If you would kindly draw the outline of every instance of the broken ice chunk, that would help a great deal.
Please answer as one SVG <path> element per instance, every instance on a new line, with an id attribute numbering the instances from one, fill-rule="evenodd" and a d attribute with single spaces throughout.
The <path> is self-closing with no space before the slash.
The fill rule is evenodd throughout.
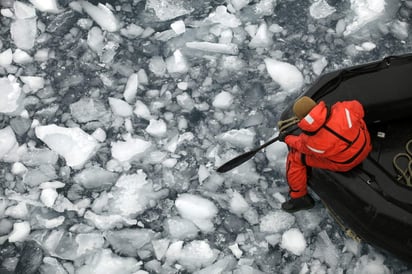
<path id="1" fill-rule="evenodd" d="M 33 76 L 20 76 L 20 80 L 21 79 L 23 83 L 25 83 L 28 88 L 28 91 L 25 93 L 32 92 L 36 92 L 44 87 L 45 82 L 43 77 Z"/>
<path id="2" fill-rule="evenodd" d="M 152 248 L 150 244 L 155 236 L 155 232 L 149 229 L 127 229 L 115 230 L 105 232 L 104 235 L 107 240 L 110 244 L 113 249 L 119 254 L 132 257 L 137 257 L 138 253 L 145 249 L 151 250 Z"/>
<path id="3" fill-rule="evenodd" d="M 110 97 L 109 99 L 109 103 L 112 110 L 114 114 L 123 117 L 128 117 L 132 115 L 133 114 L 133 110 L 131 106 L 126 102 L 122 100 L 116 98 Z"/>
<path id="4" fill-rule="evenodd" d="M 36 12 L 33 6 L 22 2 L 20 1 L 15 1 L 13 6 L 14 8 L 15 15 L 17 19 L 25 19 L 32 18 L 36 16 Z"/>
<path id="5" fill-rule="evenodd" d="M 136 117 L 142 118 L 148 120 L 152 119 L 152 116 L 149 109 L 146 104 L 139 100 L 137 100 L 135 104 L 135 106 L 134 113 L 138 116 Z"/>
<path id="6" fill-rule="evenodd" d="M 13 61 L 18 64 L 24 64 L 29 63 L 33 61 L 33 58 L 26 52 L 20 49 L 16 49 L 13 55 Z"/>
<path id="7" fill-rule="evenodd" d="M 14 223 L 12 232 L 10 233 L 8 241 L 12 243 L 15 242 L 21 242 L 25 240 L 30 233 L 31 230 L 30 223 L 26 221 L 22 222 L 18 222 Z"/>
<path id="8" fill-rule="evenodd" d="M 40 199 L 43 203 L 45 205 L 48 207 L 52 207 L 58 196 L 58 195 L 57 191 L 53 188 L 46 188 L 42 190 L 40 197 Z"/>
<path id="9" fill-rule="evenodd" d="M 190 242 L 184 246 L 181 252 L 179 257 L 178 262 L 184 266 L 190 271 L 194 271 L 203 267 L 209 266 L 215 261 L 219 253 L 218 249 L 212 249 L 208 243 L 204 240 L 195 240 Z"/>
<path id="10" fill-rule="evenodd" d="M 10 75 L 9 77 L 4 77 L 0 78 L 0 113 L 5 113 L 7 114 L 12 113 L 22 108 L 23 101 L 22 94 L 20 86 L 17 82 L 15 77 Z"/>
<path id="11" fill-rule="evenodd" d="M 190 220 L 178 217 L 171 217 L 173 218 L 168 218 L 165 222 L 164 226 L 169 235 L 172 239 L 182 240 L 191 239 L 195 238 L 198 234 L 199 230 L 195 224 L 191 221 Z"/>
<path id="12" fill-rule="evenodd" d="M 232 106 L 234 98 L 230 93 L 226 91 L 223 91 L 218 94 L 215 97 L 212 104 L 215 107 L 221 109 L 227 109 Z"/>
<path id="13" fill-rule="evenodd" d="M 90 135 L 79 128 L 68 128 L 60 127 L 54 124 L 35 127 L 35 134 L 40 139 L 51 149 L 60 155 L 65 158 L 67 165 L 76 169 L 80 168 L 92 157 L 93 157 L 99 146 L 97 141 Z"/>
<path id="14" fill-rule="evenodd" d="M 292 228 L 285 232 L 284 232 L 282 236 L 281 247 L 287 250 L 295 255 L 300 256 L 304 251 L 306 247 L 306 241 L 302 233 L 299 229 L 295 228 Z"/>
<path id="15" fill-rule="evenodd" d="M 113 198 L 109 199 L 108 208 L 110 214 L 118 214 L 124 217 L 134 218 L 145 211 L 146 209 L 155 205 L 156 201 L 168 195 L 168 189 L 161 190 L 156 192 L 153 188 L 153 183 L 147 180 L 147 175 L 142 170 L 138 170 L 135 174 L 129 175 L 124 175 L 120 177 L 112 188 L 111 194 Z"/>
<path id="16" fill-rule="evenodd" d="M 13 58 L 13 54 L 11 49 L 10 48 L 0 53 L 0 66 L 6 67 L 10 65 L 11 65 Z"/>
<path id="17" fill-rule="evenodd" d="M 89 30 L 87 38 L 87 43 L 90 48 L 96 53 L 100 55 L 102 53 L 104 46 L 104 36 L 102 30 L 98 27 L 94 26 L 96 27 L 93 27 Z"/>
<path id="18" fill-rule="evenodd" d="M 18 144 L 14 133 L 11 127 L 9 126 L 8 126 L 0 130 L 0 159 L 1 159 L 6 156 L 12 151 L 14 151 L 14 149 L 18 147 Z"/>
<path id="19" fill-rule="evenodd" d="M 261 218 L 260 225 L 260 230 L 261 232 L 270 233 L 279 233 L 291 228 L 291 227 L 295 222 L 295 216 L 292 215 L 285 212 L 279 211 L 272 211 L 274 212 L 270 212 Z"/>
<path id="20" fill-rule="evenodd" d="M 125 141 L 111 142 L 111 151 L 112 157 L 116 159 L 121 162 L 133 160 L 137 160 L 143 157 L 151 146 L 151 143 L 138 138 L 133 138 L 129 137 Z"/>
<path id="21" fill-rule="evenodd" d="M 335 8 L 330 6 L 325 0 L 317 0 L 311 5 L 309 9 L 310 13 L 311 16 L 316 19 L 320 19 L 325 18 L 330 15 L 334 13 L 336 10 Z"/>
<path id="22" fill-rule="evenodd" d="M 345 30 L 343 34 L 346 36 L 351 34 L 357 31 L 369 23 L 377 19 L 381 16 L 385 14 L 385 9 L 386 1 L 384 0 L 352 0 L 351 3 L 351 10 L 355 13 L 355 17 L 351 23 L 347 25 Z"/>
<path id="23" fill-rule="evenodd" d="M 269 74 L 273 80 L 279 84 L 284 91 L 290 92 L 294 92 L 298 90 L 303 86 L 304 80 L 302 73 L 293 65 L 285 62 L 280 61 L 270 58 L 265 58 L 264 61 Z"/>
<path id="24" fill-rule="evenodd" d="M 183 74 L 188 72 L 189 66 L 185 58 L 181 52 L 180 50 L 176 50 L 173 54 L 173 55 L 166 59 L 166 67 L 169 74 Z"/>
<path id="25" fill-rule="evenodd" d="M 74 119 L 78 122 L 82 123 L 86 123 L 92 121 L 105 121 L 105 116 L 109 116 L 109 114 L 102 102 L 96 99 L 83 97 L 78 101 L 74 103 L 70 104 L 70 112 Z"/>
<path id="26" fill-rule="evenodd" d="M 135 258 L 127 257 L 121 257 L 115 254 L 109 249 L 101 249 L 95 253 L 89 258 L 85 262 L 85 264 L 76 269 L 76 273 L 79 274 L 102 273 L 109 274 L 132 273 L 136 273 L 140 268 L 140 264 Z"/>
<path id="27" fill-rule="evenodd" d="M 234 55 L 238 55 L 239 51 L 238 47 L 236 44 L 230 43 L 225 44 L 208 42 L 199 42 L 193 41 L 195 42 L 187 42 L 185 45 L 189 48 L 208 52 L 215 53 L 227 54 Z"/>
<path id="28" fill-rule="evenodd" d="M 110 9 L 106 6 L 100 3 L 96 6 L 95 6 L 90 3 L 86 1 L 82 1 L 80 2 L 83 8 L 86 12 L 101 28 L 106 30 L 110 32 L 114 32 L 119 30 L 120 28 L 120 23 L 116 17 Z"/>
<path id="29" fill-rule="evenodd" d="M 100 167 L 94 166 L 87 168 L 74 176 L 74 181 L 82 186 L 87 189 L 91 189 L 95 191 L 100 190 L 109 189 L 116 181 L 118 177 L 117 174 L 106 170 Z"/>
<path id="30" fill-rule="evenodd" d="M 185 7 L 185 1 L 183 0 L 147 0 L 146 3 L 145 9 L 148 10 L 153 10 L 157 17 L 160 21 L 167 21 L 183 15 L 190 14 L 192 10 Z"/>
<path id="31" fill-rule="evenodd" d="M 167 126 L 165 122 L 161 119 L 157 120 L 153 119 L 151 119 L 149 124 L 146 129 L 147 133 L 155 137 L 163 137 L 166 135 L 167 131 Z"/>
<path id="32" fill-rule="evenodd" d="M 16 46 L 19 48 L 27 50 L 34 48 L 35 41 L 37 34 L 37 22 L 36 18 L 29 18 L 27 19 L 18 19 L 11 23 L 10 30 L 11 36 Z"/>
<path id="33" fill-rule="evenodd" d="M 126 102 L 130 103 L 134 100 L 137 93 L 138 89 L 139 82 L 137 73 L 134 73 L 129 76 L 123 95 L 126 101 Z"/>
<path id="34" fill-rule="evenodd" d="M 175 33 L 179 35 L 180 34 L 184 33 L 186 31 L 185 24 L 183 20 L 179 20 L 171 24 L 171 28 L 173 29 Z"/>
<path id="35" fill-rule="evenodd" d="M 108 230 L 117 228 L 125 226 L 129 226 L 136 225 L 137 221 L 133 219 L 124 217 L 119 215 L 115 215 L 111 214 L 107 215 L 100 215 L 96 214 L 93 212 L 88 210 L 84 215 L 84 218 L 89 221 L 97 228 L 100 230 Z"/>
<path id="36" fill-rule="evenodd" d="M 252 48 L 266 48 L 270 47 L 273 43 L 272 37 L 272 33 L 270 32 L 266 23 L 262 23 L 259 27 L 256 33 L 251 40 L 250 44 L 249 42 L 249 47 Z"/>
<path id="37" fill-rule="evenodd" d="M 327 66 L 328 62 L 324 56 L 322 56 L 317 60 L 312 63 L 312 68 L 314 72 L 316 75 L 320 75 L 325 67 Z"/>
<path id="38" fill-rule="evenodd" d="M 58 13 L 59 11 L 57 0 L 29 0 L 35 7 L 37 9 L 43 12 Z"/>
<path id="39" fill-rule="evenodd" d="M 210 13 L 207 19 L 214 23 L 218 23 L 226 27 L 233 28 L 235 28 L 241 25 L 241 21 L 234 15 L 227 12 L 227 8 L 224 6 L 218 6 L 215 12 Z"/>
<path id="40" fill-rule="evenodd" d="M 252 147 L 254 143 L 255 137 L 256 134 L 254 130 L 249 128 L 247 129 L 231 130 L 227 132 L 221 134 L 217 137 L 218 139 L 229 143 L 237 147 L 242 148 Z"/>
<path id="41" fill-rule="evenodd" d="M 197 225 L 203 232 L 211 232 L 215 229 L 212 221 L 218 212 L 218 210 L 214 203 L 207 199 L 200 196 L 195 195 L 191 194 L 182 194 L 176 199 L 175 204 L 176 207 L 182 217 L 191 221 Z"/>

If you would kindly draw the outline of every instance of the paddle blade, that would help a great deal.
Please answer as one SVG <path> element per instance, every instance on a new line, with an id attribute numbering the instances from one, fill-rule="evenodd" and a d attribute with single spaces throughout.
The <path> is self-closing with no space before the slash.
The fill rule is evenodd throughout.
<path id="1" fill-rule="evenodd" d="M 242 164 L 250 159 L 256 154 L 258 150 L 253 150 L 248 152 L 247 152 L 238 156 L 227 162 L 218 168 L 217 167 L 217 172 L 222 173 L 224 173 Z"/>

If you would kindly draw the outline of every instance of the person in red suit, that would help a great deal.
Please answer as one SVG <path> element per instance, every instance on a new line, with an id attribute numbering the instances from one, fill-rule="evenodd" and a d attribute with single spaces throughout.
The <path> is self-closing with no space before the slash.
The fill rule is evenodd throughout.
<path id="1" fill-rule="evenodd" d="M 282 204 L 282 210 L 289 212 L 295 212 L 304 209 L 308 209 L 313 207 L 315 203 L 313 199 L 307 192 L 307 171 L 308 167 L 320 168 L 338 172 L 345 172 L 350 170 L 361 163 L 368 155 L 372 148 L 369 132 L 363 119 L 364 115 L 363 107 L 360 102 L 355 100 L 338 102 L 329 107 L 322 101 L 317 103 L 309 97 L 303 96 L 294 103 L 293 108 L 293 112 L 299 120 L 298 125 L 302 132 L 299 136 L 289 135 L 284 131 L 279 134 L 279 139 L 287 144 L 289 149 L 286 166 L 286 176 L 290 189 L 290 199 Z"/>

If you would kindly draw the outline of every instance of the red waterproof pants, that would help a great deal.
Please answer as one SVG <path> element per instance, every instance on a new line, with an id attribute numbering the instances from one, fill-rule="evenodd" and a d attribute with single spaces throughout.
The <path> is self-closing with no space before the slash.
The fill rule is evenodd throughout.
<path id="1" fill-rule="evenodd" d="M 360 158 L 356 160 L 349 164 L 339 164 L 326 159 L 309 155 L 304 155 L 295 149 L 291 148 L 287 157 L 286 174 L 287 179 L 290 189 L 290 194 L 291 198 L 299 198 L 307 194 L 307 166 L 311 167 L 324 169 L 332 171 L 345 172 L 350 170 L 361 163 L 364 158 Z"/>

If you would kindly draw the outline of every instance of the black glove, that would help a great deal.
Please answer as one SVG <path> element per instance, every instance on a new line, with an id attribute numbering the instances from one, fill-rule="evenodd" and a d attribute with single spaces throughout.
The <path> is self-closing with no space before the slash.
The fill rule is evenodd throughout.
<path id="1" fill-rule="evenodd" d="M 285 142 L 285 138 L 289 135 L 289 133 L 285 131 L 281 131 L 278 136 L 278 140 L 282 142 Z"/>

